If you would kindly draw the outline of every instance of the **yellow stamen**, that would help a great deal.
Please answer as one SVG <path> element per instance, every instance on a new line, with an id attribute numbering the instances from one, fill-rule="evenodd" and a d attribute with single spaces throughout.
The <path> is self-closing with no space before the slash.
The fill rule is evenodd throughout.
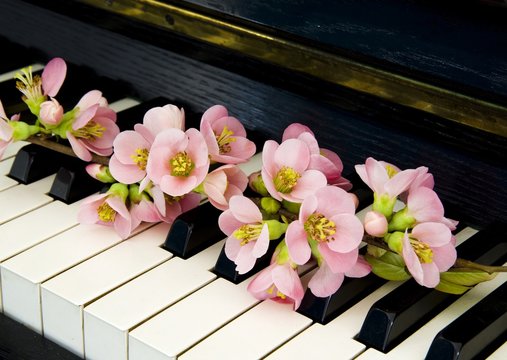
<path id="1" fill-rule="evenodd" d="M 278 172 L 275 177 L 274 181 L 275 189 L 281 193 L 285 194 L 290 193 L 297 183 L 297 180 L 302 176 L 293 169 L 289 167 L 283 166 Z"/>
<path id="2" fill-rule="evenodd" d="M 232 150 L 231 149 L 230 143 L 235 142 L 236 138 L 231 136 L 235 134 L 234 133 L 233 131 L 229 130 L 227 126 L 224 126 L 224 127 L 221 134 L 220 135 L 216 135 L 216 139 L 219 147 L 219 153 L 222 154 L 228 153 Z"/>
<path id="3" fill-rule="evenodd" d="M 257 240 L 262 230 L 262 224 L 252 225 L 254 224 L 245 224 L 233 232 L 233 236 L 237 239 L 240 240 L 240 245 L 243 246 L 250 242 L 251 241 Z"/>
<path id="4" fill-rule="evenodd" d="M 335 239 L 331 236 L 336 233 L 336 226 L 334 222 L 328 219 L 322 214 L 318 213 L 314 213 L 308 217 L 304 224 L 304 228 L 309 237 L 318 242 L 328 242 Z"/>
<path id="5" fill-rule="evenodd" d="M 393 166 L 389 165 L 385 165 L 386 170 L 389 178 L 391 178 L 395 176 L 398 172 Z"/>
<path id="6" fill-rule="evenodd" d="M 131 157 L 136 165 L 137 165 L 139 169 L 144 170 L 142 171 L 146 170 L 147 163 L 149 152 L 149 150 L 144 148 L 142 149 L 138 148 L 137 150 L 136 148 L 135 154 L 131 155 Z"/>
<path id="7" fill-rule="evenodd" d="M 32 68 L 30 65 L 28 68 L 24 68 L 20 70 L 20 72 L 16 73 L 14 77 L 17 81 L 16 82 L 16 86 L 19 91 L 22 92 L 25 97 L 30 100 L 35 100 L 43 98 L 42 89 L 42 84 L 41 77 L 38 75 L 33 76 L 32 72 Z"/>
<path id="8" fill-rule="evenodd" d="M 195 165 L 194 164 L 191 159 L 186 152 L 179 152 L 170 160 L 171 172 L 171 176 L 185 176 L 185 177 L 189 176 Z"/>
<path id="9" fill-rule="evenodd" d="M 166 194 L 164 194 L 164 197 L 167 203 L 171 205 L 176 202 L 181 201 L 179 200 L 183 199 L 183 196 L 173 196 Z"/>
<path id="10" fill-rule="evenodd" d="M 97 138 L 101 138 L 106 130 L 107 129 L 103 126 L 93 121 L 89 121 L 85 126 L 79 129 L 75 130 L 72 131 L 72 134 L 77 138 L 81 138 L 89 140 L 92 140 Z"/>
<path id="11" fill-rule="evenodd" d="M 409 239 L 412 246 L 421 263 L 432 263 L 433 261 L 433 253 L 431 249 L 427 244 L 414 239 Z"/>
<path id="12" fill-rule="evenodd" d="M 97 210 L 99 219 L 104 222 L 108 223 L 109 222 L 114 222 L 116 216 L 116 212 L 113 208 L 112 209 L 108 203 L 105 202 L 99 206 Z"/>

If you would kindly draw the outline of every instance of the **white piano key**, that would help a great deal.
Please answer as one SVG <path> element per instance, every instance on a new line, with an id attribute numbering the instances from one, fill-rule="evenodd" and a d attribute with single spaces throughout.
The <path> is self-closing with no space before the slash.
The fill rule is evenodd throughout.
<path id="1" fill-rule="evenodd" d="M 466 293 L 423 326 L 408 338 L 386 354 L 380 352 L 370 348 L 357 358 L 363 360 L 368 359 L 406 359 L 408 353 L 414 358 L 424 358 L 430 347 L 432 341 L 437 333 L 473 306 L 507 280 L 507 273 L 501 273 L 494 279 L 477 285 Z"/>
<path id="2" fill-rule="evenodd" d="M 84 358 L 83 310 L 84 306 L 103 295 L 170 258 L 172 254 L 160 247 L 165 239 L 170 226 L 165 223 L 161 223 L 103 252 L 42 284 L 41 291 L 42 313 L 42 320 L 44 336 L 80 356 Z"/>
<path id="3" fill-rule="evenodd" d="M 268 354 L 295 335 L 308 327 L 311 323 L 310 319 L 293 311 L 292 304 L 281 304 L 270 301 L 264 301 L 231 322 L 183 354 L 179 359 L 201 359 L 210 357 L 223 359 L 258 359 Z"/>
<path id="4" fill-rule="evenodd" d="M 2 82 L 14 79 L 14 76 L 23 68 L 20 68 L 15 70 L 1 74 L 0 75 L 0 82 Z M 38 63 L 34 63 L 36 64 L 27 65 L 26 67 L 30 66 L 32 67 L 32 71 L 35 72 L 43 69 L 45 65 Z M 17 89 L 13 88 L 13 92 Z M 20 92 L 20 96 L 21 98 L 21 94 Z"/>
<path id="5" fill-rule="evenodd" d="M 141 103 L 140 102 L 134 99 L 130 98 L 125 98 L 111 103 L 109 106 L 112 109 L 116 112 L 119 112 L 128 109 L 137 105 Z"/>
<path id="6" fill-rule="evenodd" d="M 488 360 L 503 360 L 507 359 L 507 342 L 506 342 L 490 355 L 487 359 Z"/>
<path id="7" fill-rule="evenodd" d="M 358 355 L 366 349 L 365 345 L 353 339 L 359 332 L 363 321 L 372 305 L 377 301 L 403 283 L 391 281 L 385 284 L 326 325 L 316 323 L 298 335 L 282 346 L 267 358 L 270 359 L 305 358 L 311 356 L 313 357 L 326 356 L 326 354 L 339 354 L 343 358 L 349 359 Z M 466 228 L 456 235 L 456 243 L 458 245 L 476 233 L 477 230 L 470 228 Z M 310 348 L 308 344 L 314 344 Z"/>
<path id="8" fill-rule="evenodd" d="M 220 278 L 172 306 L 132 331 L 129 336 L 129 360 L 146 359 L 145 354 L 158 353 L 151 359 L 174 359 L 181 353 L 259 302 L 246 291 L 248 280 L 236 285 L 226 280 Z"/>
<path id="9" fill-rule="evenodd" d="M 50 190 L 53 181 L 55 176 L 53 175 L 32 183 L 28 185 L 20 184 L 4 191 L 0 192 L 0 204 L 3 204 L 0 208 L 0 225 L 19 216 L 53 201 L 53 200 L 50 196 L 46 195 Z"/>
<path id="10" fill-rule="evenodd" d="M 12 179 L 7 176 L 12 166 L 14 159 L 13 157 L 0 161 L 0 191 L 7 189 L 18 184 L 18 182 L 13 179 Z"/>
<path id="11" fill-rule="evenodd" d="M 92 225 L 78 225 L 19 254 L 6 261 L 0 265 L 2 294 L 4 313 L 39 333 L 42 333 L 41 307 L 40 300 L 40 284 L 85 260 L 123 241 L 114 231 L 112 227 Z M 144 227 L 139 227 L 136 232 L 142 231 Z"/>
<path id="12" fill-rule="evenodd" d="M 127 359 L 128 337 L 128 331 L 169 306 L 213 280 L 217 277 L 208 270 L 213 267 L 223 245 L 223 240 L 186 260 L 179 258 L 173 258 L 151 270 L 89 305 L 84 310 L 85 356 L 90 359 Z"/>
<path id="13" fill-rule="evenodd" d="M 17 141 L 10 144 L 9 145 L 5 150 L 3 155 L 1 159 L 4 160 L 12 157 L 16 155 L 19 150 L 30 143 L 25 141 Z"/>

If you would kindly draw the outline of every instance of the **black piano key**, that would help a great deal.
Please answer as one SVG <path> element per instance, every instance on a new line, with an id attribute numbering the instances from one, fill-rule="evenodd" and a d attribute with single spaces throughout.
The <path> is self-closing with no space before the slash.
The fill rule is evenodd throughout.
<path id="1" fill-rule="evenodd" d="M 64 166 L 60 167 L 56 175 L 48 195 L 65 203 L 70 204 L 86 197 L 101 190 L 105 184 L 93 178 L 87 173 L 85 168 L 86 164 L 81 160 L 77 158 L 73 158 Z"/>
<path id="2" fill-rule="evenodd" d="M 431 345 L 426 358 L 440 360 L 466 360 L 476 358 L 486 358 L 498 346 L 507 340 L 507 283 L 506 282 L 462 315 L 437 334 Z"/>
<path id="3" fill-rule="evenodd" d="M 24 184 L 28 184 L 41 179 L 57 172 L 59 168 L 67 162 L 72 157 L 35 144 L 28 144 L 19 150 L 16 156 L 8 176 Z"/>
<path id="4" fill-rule="evenodd" d="M 180 257 L 186 259 L 213 244 L 224 238 L 225 236 L 218 226 L 218 218 L 222 211 L 217 209 L 209 202 L 199 206 L 180 215 L 175 219 L 170 229 L 165 242 L 161 247 Z"/>
<path id="5" fill-rule="evenodd" d="M 215 265 L 213 272 L 219 276 L 234 283 L 234 284 L 238 284 L 269 265 L 273 254 L 279 242 L 280 241 L 274 240 L 275 241 L 270 241 L 269 246 L 267 251 L 264 255 L 257 259 L 254 266 L 251 270 L 244 274 L 240 274 L 236 271 L 236 267 L 235 263 L 228 258 L 225 253 L 225 246 L 223 247 Z"/>
<path id="6" fill-rule="evenodd" d="M 5 41 L 2 39 L 1 43 L 2 49 L 3 54 L 10 54 L 7 56 L 3 56 L 0 65 L 0 74 L 6 73 L 34 63 L 32 55 L 27 49 L 17 44 L 11 42 Z"/>
<path id="7" fill-rule="evenodd" d="M 369 311 L 363 324 L 357 339 L 361 342 L 380 351 L 386 352 L 402 341 L 439 312 L 456 300 L 460 296 L 445 293 L 421 286 L 411 279 L 375 303 Z M 496 224 L 476 234 L 457 248 L 459 257 L 487 265 L 502 265 L 507 259 L 507 245 L 506 232 L 502 224 Z"/>

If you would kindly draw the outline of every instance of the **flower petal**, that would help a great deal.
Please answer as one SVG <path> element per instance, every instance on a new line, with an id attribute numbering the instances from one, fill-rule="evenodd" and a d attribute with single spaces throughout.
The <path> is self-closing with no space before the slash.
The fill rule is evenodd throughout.
<path id="1" fill-rule="evenodd" d="M 335 223 L 337 231 L 333 236 L 334 240 L 327 243 L 330 249 L 336 252 L 347 253 L 353 250 L 359 246 L 363 238 L 364 230 L 362 223 L 355 215 L 347 214 L 338 214 L 329 219 Z"/>
<path id="2" fill-rule="evenodd" d="M 307 145 L 303 142 L 297 139 L 289 139 L 282 143 L 274 153 L 274 160 L 280 167 L 285 166 L 293 169 L 300 174 L 304 172 L 307 168 L 310 160 L 310 152 Z M 264 161 L 264 155 L 263 158 Z"/>
<path id="3" fill-rule="evenodd" d="M 293 221 L 288 227 L 286 233 L 285 239 L 289 253 L 291 258 L 296 264 L 301 265 L 306 264 L 310 258 L 311 254 L 311 249 L 308 243 L 306 231 L 302 225 L 299 221 Z"/>
<path id="4" fill-rule="evenodd" d="M 443 246 L 451 242 L 452 234 L 448 227 L 442 223 L 428 222 L 426 223 L 418 224 L 413 228 L 412 233 L 412 237 L 414 237 L 420 241 L 427 244 L 431 247 L 438 247 Z"/>
<path id="5" fill-rule="evenodd" d="M 443 218 L 444 212 L 444 208 L 436 192 L 426 187 L 420 187 L 410 191 L 407 200 L 408 213 L 417 220 L 417 222 L 423 223 L 421 222 L 439 221 Z"/>
<path id="6" fill-rule="evenodd" d="M 293 299 L 295 303 L 293 308 L 297 309 L 299 306 L 304 295 L 304 290 L 299 277 L 295 270 L 291 268 L 287 263 L 283 266 L 279 266 L 274 268 L 272 272 L 273 281 L 276 286 L 280 292 Z"/>
<path id="7" fill-rule="evenodd" d="M 327 297 L 335 293 L 339 288 L 343 282 L 344 278 L 344 273 L 333 273 L 329 267 L 324 263 L 323 263 L 309 281 L 308 286 L 314 295 L 320 297 Z"/>
<path id="8" fill-rule="evenodd" d="M 267 224 L 264 224 L 258 239 L 255 242 L 255 243 L 254 247 L 252 251 L 252 255 L 257 258 L 259 258 L 264 255 L 267 251 L 269 246 L 269 230 Z"/>
<path id="9" fill-rule="evenodd" d="M 66 64 L 64 60 L 60 58 L 54 58 L 46 64 L 43 71 L 41 76 L 42 82 L 42 87 L 44 91 L 44 95 L 48 95 L 51 97 L 55 97 L 60 89 L 64 81 L 66 76 L 67 68 Z"/>
<path id="10" fill-rule="evenodd" d="M 250 199 L 243 196 L 233 196 L 229 201 L 229 207 L 230 209 L 238 220 L 246 224 L 260 223 L 262 220 L 262 215 L 258 207 Z"/>
<path id="11" fill-rule="evenodd" d="M 350 270 L 356 264 L 358 257 L 358 250 L 357 248 L 347 253 L 341 253 L 332 251 L 328 246 L 327 243 L 319 243 L 318 248 L 319 251 L 330 268 L 332 272 L 337 273 L 344 273 Z"/>

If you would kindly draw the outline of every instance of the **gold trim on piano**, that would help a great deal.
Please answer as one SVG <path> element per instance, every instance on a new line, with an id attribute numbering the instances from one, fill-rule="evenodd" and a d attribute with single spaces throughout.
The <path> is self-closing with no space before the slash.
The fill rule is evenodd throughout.
<path id="1" fill-rule="evenodd" d="M 507 107 L 478 99 L 393 73 L 371 67 L 338 55 L 315 49 L 300 43 L 274 36 L 221 20 L 190 10 L 153 0 L 77 0 L 83 3 L 139 21 L 167 29 L 182 35 L 239 52 L 260 60 L 313 76 L 317 78 L 409 107 L 424 111 L 469 126 L 502 136 L 507 137 Z"/>

